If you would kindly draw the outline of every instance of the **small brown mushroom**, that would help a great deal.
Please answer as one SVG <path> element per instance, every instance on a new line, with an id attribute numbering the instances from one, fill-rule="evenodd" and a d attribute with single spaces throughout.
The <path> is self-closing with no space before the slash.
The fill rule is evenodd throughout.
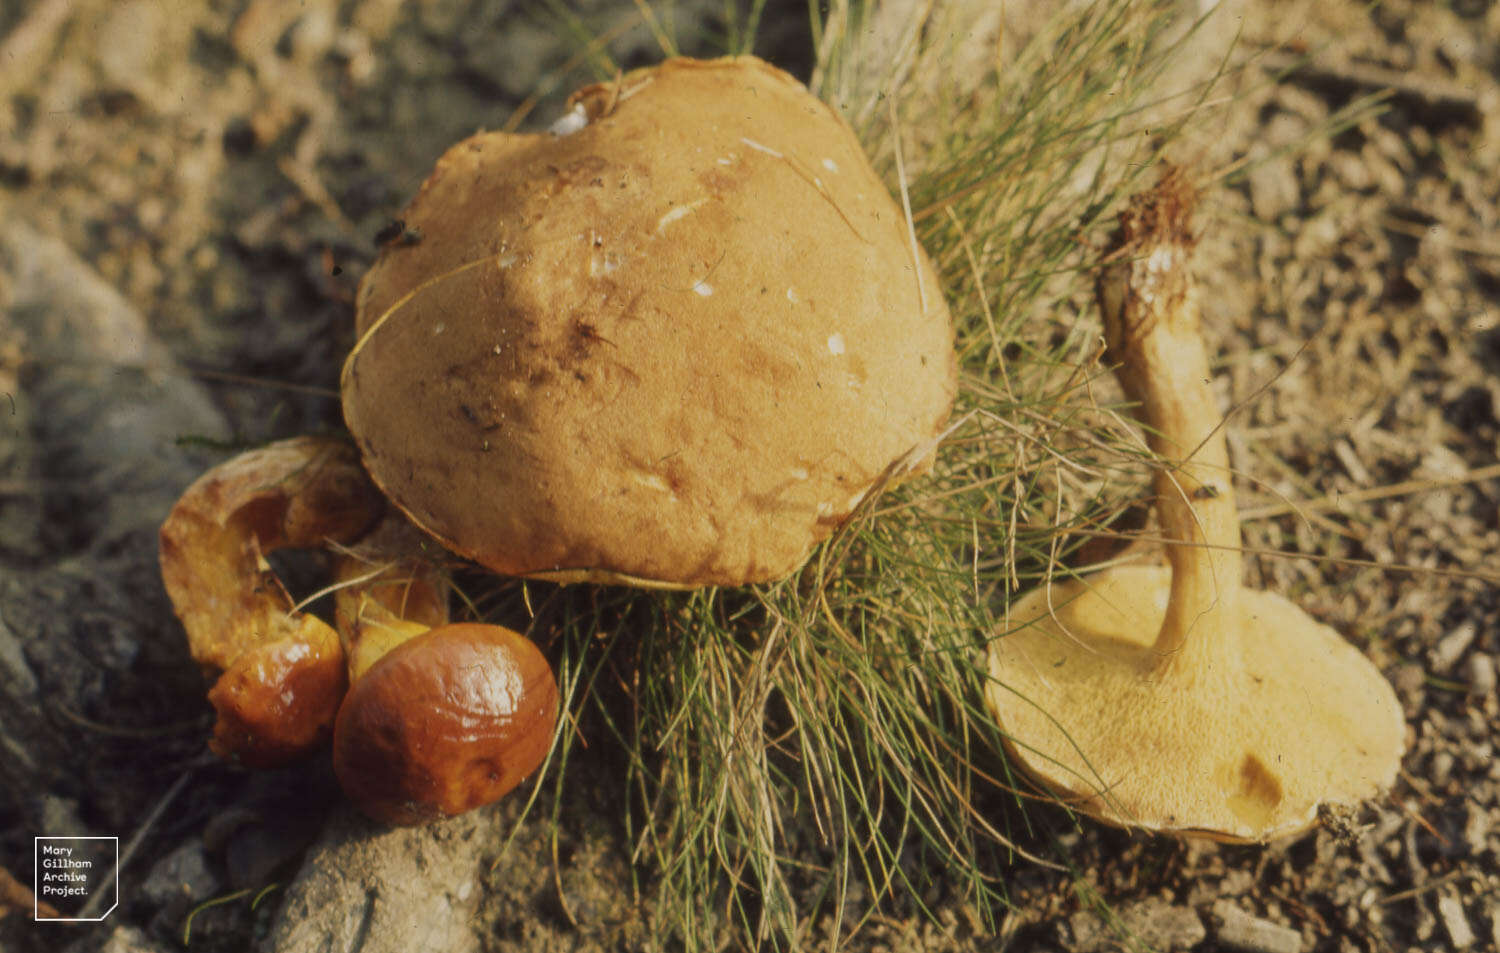
<path id="1" fill-rule="evenodd" d="M 346 794 L 365 814 L 392 824 L 416 824 L 469 810 L 496 801 L 538 768 L 550 749 L 559 703 L 557 686 L 545 658 L 528 639 L 506 628 L 473 623 L 449 624 L 447 573 L 423 555 L 424 537 L 405 520 L 392 517 L 345 553 L 337 569 L 336 622 L 348 662 L 350 689 L 340 709 L 334 731 L 334 769 Z"/>
<path id="2" fill-rule="evenodd" d="M 334 735 L 334 767 L 344 791 L 366 814 L 391 824 L 416 824 L 469 810 L 501 798 L 539 767 L 550 749 L 560 703 L 556 683 L 542 653 L 525 636 L 500 626 L 462 623 L 437 627 L 400 643 L 368 667 L 354 682 L 340 710 Z"/>
<path id="3" fill-rule="evenodd" d="M 1013 603 L 1007 631 L 991 640 L 988 703 L 1005 730 L 1014 759 L 1071 805 L 1111 823 L 1239 840 L 1264 840 L 1302 830 L 1315 819 L 1319 804 L 1353 804 L 1374 796 L 1392 784 L 1404 749 L 1405 724 L 1394 693 L 1374 665 L 1330 628 L 1315 621 L 1279 594 L 1242 590 L 1239 528 L 1225 442 L 1200 331 L 1197 292 L 1189 275 L 1191 190 L 1178 176 L 1170 175 L 1122 216 L 1119 262 L 1106 270 L 1098 288 L 1109 350 L 1127 396 L 1138 403 L 1152 449 L 1165 461 L 1153 484 L 1170 567 L 1127 565 L 1053 584 Z"/>
<path id="4" fill-rule="evenodd" d="M 310 751 L 328 736 L 346 685 L 344 658 L 336 632 L 316 617 L 292 611 L 294 603 L 264 557 L 281 548 L 305 548 L 358 538 L 378 519 L 385 506 L 348 444 L 328 439 L 296 438 L 249 451 L 207 472 L 183 494 L 160 529 L 160 560 L 165 588 L 186 631 L 193 657 L 209 671 L 222 672 L 208 696 L 218 715 L 210 747 L 217 753 L 259 767 L 283 763 Z"/>
<path id="5" fill-rule="evenodd" d="M 741 584 L 778 578 L 796 569 L 879 481 L 924 469 L 957 387 L 951 323 L 935 273 L 847 124 L 792 77 L 751 56 L 707 61 L 674 59 L 574 93 L 568 120 L 547 135 L 480 134 L 450 148 L 401 218 L 423 241 L 387 246 L 362 283 L 358 298 L 358 339 L 341 376 L 345 416 L 373 478 L 413 521 L 455 551 L 505 574 L 676 587 Z"/>

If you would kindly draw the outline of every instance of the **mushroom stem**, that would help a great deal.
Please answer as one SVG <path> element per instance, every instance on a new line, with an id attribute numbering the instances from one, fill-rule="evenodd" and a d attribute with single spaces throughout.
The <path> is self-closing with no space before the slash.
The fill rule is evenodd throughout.
<path id="1" fill-rule="evenodd" d="M 423 557 L 424 536 L 408 521 L 392 514 L 357 545 L 343 553 L 336 568 L 335 623 L 347 663 L 350 684 L 356 683 L 375 662 L 406 641 L 449 622 L 448 600 L 450 585 L 446 570 Z"/>
<path id="2" fill-rule="evenodd" d="M 1188 229 L 1194 198 L 1189 186 L 1176 174 L 1164 182 L 1151 203 L 1122 218 L 1121 254 L 1127 257 L 1105 269 L 1098 288 L 1110 361 L 1116 362 L 1118 378 L 1146 428 L 1149 447 L 1164 461 L 1154 476 L 1155 505 L 1168 545 L 1167 555 L 1173 573 L 1166 617 L 1152 647 L 1157 670 L 1187 665 L 1202 652 L 1192 650 L 1189 635 L 1195 629 L 1225 637 L 1236 629 L 1219 625 L 1216 616 L 1232 616 L 1241 578 L 1240 533 L 1222 422 L 1212 390 L 1208 358 L 1200 331 L 1199 296 L 1188 265 L 1194 239 Z"/>

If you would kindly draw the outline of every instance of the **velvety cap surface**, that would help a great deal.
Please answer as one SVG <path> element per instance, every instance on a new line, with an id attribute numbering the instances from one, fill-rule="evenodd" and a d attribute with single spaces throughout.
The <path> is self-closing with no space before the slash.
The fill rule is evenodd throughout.
<path id="1" fill-rule="evenodd" d="M 344 367 L 345 417 L 375 481 L 420 525 L 457 551 L 504 573 L 679 585 L 734 584 L 778 578 L 797 568 L 890 466 L 932 438 L 948 416 L 956 380 L 950 320 L 933 269 L 909 239 L 906 222 L 844 122 L 792 78 L 754 58 L 677 60 L 575 93 L 564 135 L 479 134 L 448 151 L 403 217 L 410 240 L 389 245 L 360 287 L 358 345 Z"/>

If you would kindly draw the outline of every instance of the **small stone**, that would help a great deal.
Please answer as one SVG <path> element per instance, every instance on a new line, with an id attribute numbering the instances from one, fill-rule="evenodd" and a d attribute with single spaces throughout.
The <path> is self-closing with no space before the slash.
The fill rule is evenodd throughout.
<path id="1" fill-rule="evenodd" d="M 1491 655 L 1481 652 L 1474 652 L 1466 660 L 1462 670 L 1463 678 L 1467 682 L 1470 693 L 1480 696 L 1485 696 L 1495 692 L 1497 683 L 1495 662 Z"/>
<path id="2" fill-rule="evenodd" d="M 1206 938 L 1206 931 L 1198 915 L 1188 907 L 1175 905 L 1161 899 L 1150 898 L 1121 907 L 1117 912 L 1118 919 L 1113 926 L 1092 912 L 1082 911 L 1069 918 L 1068 924 L 1072 932 L 1071 948 L 1078 953 L 1115 953 L 1138 948 L 1170 950 L 1190 950 Z"/>
<path id="3" fill-rule="evenodd" d="M 1247 177 L 1251 196 L 1252 208 L 1257 219 L 1263 222 L 1274 222 L 1283 214 L 1294 210 L 1300 203 L 1300 189 L 1289 158 L 1282 157 L 1268 159 L 1253 166 Z"/>
<path id="4" fill-rule="evenodd" d="M 1251 953 L 1302 953 L 1302 939 L 1299 932 L 1252 915 L 1228 902 L 1221 902 L 1214 905 L 1214 913 L 1221 923 L 1216 938 L 1222 946 Z"/>
<path id="5" fill-rule="evenodd" d="M 1474 944 L 1476 938 L 1459 899 L 1451 893 L 1445 893 L 1437 899 L 1438 912 L 1448 936 L 1452 948 L 1458 950 L 1466 949 Z"/>
<path id="6" fill-rule="evenodd" d="M 1440 788 L 1445 787 L 1452 776 L 1455 759 L 1451 752 L 1442 749 L 1434 754 L 1431 761 L 1428 774 L 1429 779 L 1433 786 Z"/>
<path id="7" fill-rule="evenodd" d="M 1434 669 L 1441 672 L 1447 672 L 1457 663 L 1477 635 L 1477 626 L 1472 622 L 1465 622 L 1440 639 L 1432 652 L 1432 664 Z"/>
<path id="8" fill-rule="evenodd" d="M 100 949 L 100 953 L 164 953 L 164 948 L 149 939 L 143 931 L 131 926 L 117 926 Z"/>
<path id="9" fill-rule="evenodd" d="M 139 887 L 140 895 L 154 904 L 161 905 L 184 900 L 200 901 L 212 897 L 220 888 L 219 878 L 211 871 L 202 841 L 194 838 L 172 851 L 154 865 Z"/>
<path id="10" fill-rule="evenodd" d="M 1392 675 L 1392 680 L 1399 693 L 1405 697 L 1416 697 L 1424 690 L 1425 686 L 1426 673 L 1420 665 L 1412 664 L 1404 664 L 1397 667 Z"/>

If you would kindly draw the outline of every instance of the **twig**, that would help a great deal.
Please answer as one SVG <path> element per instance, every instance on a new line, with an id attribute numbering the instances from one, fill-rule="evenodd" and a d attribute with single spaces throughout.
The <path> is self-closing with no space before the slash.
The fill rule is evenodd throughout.
<path id="1" fill-rule="evenodd" d="M 1459 477 L 1404 481 L 1384 486 L 1331 494 L 1312 501 L 1271 504 L 1240 510 L 1241 522 L 1297 513 L 1318 512 L 1338 509 L 1346 504 L 1367 502 L 1447 487 L 1463 485 L 1500 477 L 1500 464 L 1494 464 L 1471 471 Z"/>
<path id="2" fill-rule="evenodd" d="M 189 766 L 162 796 L 143 822 L 122 848 L 112 870 L 76 916 L 86 920 L 95 913 L 107 889 L 117 882 L 119 874 L 139 847 L 145 836 L 162 816 L 167 808 L 186 785 L 197 766 Z"/>
<path id="3" fill-rule="evenodd" d="M 13 29 L 0 45 L 0 91 L 6 98 L 18 89 L 21 82 L 35 76 L 36 69 L 52 47 L 58 33 L 73 13 L 74 0 L 43 0 Z"/>
<path id="4" fill-rule="evenodd" d="M 1426 882 L 1413 888 L 1395 893 L 1381 899 L 1377 903 L 1382 906 L 1413 898 L 1458 880 L 1476 879 L 1476 874 L 1466 870 L 1458 870 Z"/>
<path id="5" fill-rule="evenodd" d="M 1472 579 L 1500 584 L 1500 573 L 1424 566 L 1404 563 L 1390 563 L 1367 559 L 1285 551 L 1271 548 L 1240 546 L 1235 547 L 1219 546 L 1173 539 L 1158 535 L 1079 528 L 1067 528 L 1066 533 L 1084 536 L 1117 539 L 1174 546 L 1200 547 L 1238 550 L 1242 555 L 1303 560 L 1334 565 L 1377 569 L 1382 571 L 1463 579 Z M 1032 523 L 1020 523 L 1018 528 L 1029 531 L 1056 532 L 1058 528 Z"/>
<path id="6" fill-rule="evenodd" d="M 1392 101 L 1412 111 L 1412 119 L 1426 125 L 1439 125 L 1457 121 L 1472 125 L 1480 125 L 1495 95 L 1493 89 L 1482 92 L 1452 83 L 1423 77 L 1417 74 L 1360 63 L 1336 62 L 1325 56 L 1306 56 L 1272 50 L 1258 60 L 1268 71 L 1292 78 L 1300 83 L 1320 90 L 1349 95 L 1386 90 L 1390 91 Z"/>
<path id="7" fill-rule="evenodd" d="M 300 192 L 312 204 L 351 240 L 358 241 L 360 236 L 357 228 L 347 217 L 313 168 L 290 157 L 282 157 L 277 164 L 278 169 Z"/>
<path id="8" fill-rule="evenodd" d="M 1383 229 L 1423 240 L 1464 253 L 1500 259 L 1500 243 L 1464 234 L 1448 234 L 1449 230 L 1440 223 L 1431 225 L 1411 221 L 1390 215 L 1380 217 L 1380 224 Z"/>
<path id="9" fill-rule="evenodd" d="M 49 904 L 36 898 L 31 889 L 11 875 L 7 869 L 0 867 L 0 920 L 11 912 L 34 912 L 39 919 L 55 919 L 61 916 L 59 912 Z"/>

